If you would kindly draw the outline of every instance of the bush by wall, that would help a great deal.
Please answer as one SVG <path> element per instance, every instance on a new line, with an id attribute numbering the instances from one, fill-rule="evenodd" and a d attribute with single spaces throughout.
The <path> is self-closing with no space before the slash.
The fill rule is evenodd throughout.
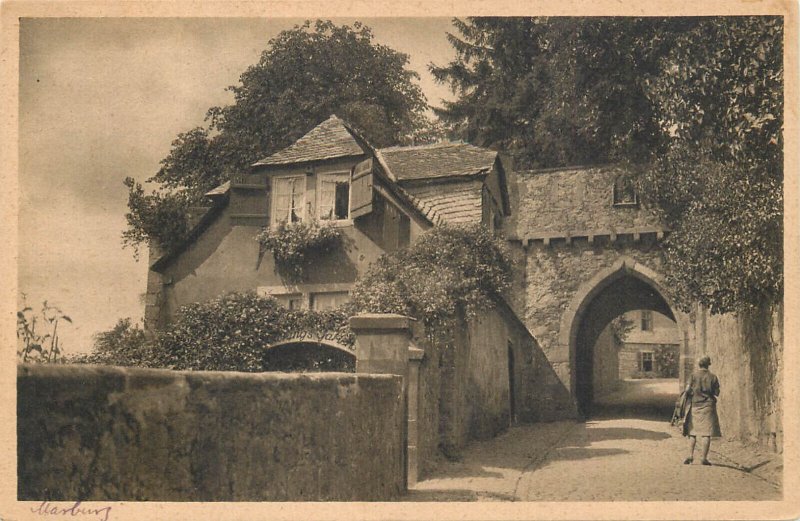
<path id="1" fill-rule="evenodd" d="M 310 358 L 287 350 L 279 364 L 266 351 L 266 346 L 286 338 L 308 335 L 310 341 L 332 333 L 340 344 L 351 346 L 355 343 L 346 318 L 358 312 L 394 312 L 420 319 L 429 331 L 457 317 L 468 318 L 480 310 L 491 306 L 510 285 L 511 265 L 505 245 L 479 225 L 442 225 L 429 230 L 408 248 L 382 256 L 356 284 L 350 304 L 341 310 L 332 311 L 286 310 L 273 298 L 247 293 L 233 293 L 205 302 L 191 304 L 180 309 L 171 324 L 153 339 L 146 340 L 142 331 L 123 319 L 111 330 L 99 335 L 93 352 L 77 362 L 189 370 L 212 370 L 253 372 L 290 369 L 323 370 L 350 370 L 350 365 L 338 353 Z M 295 251 L 295 246 L 281 243 L 277 251 Z M 327 247 L 336 240 L 329 237 L 321 241 L 318 247 Z"/>
<path id="2" fill-rule="evenodd" d="M 480 310 L 491 306 L 511 284 L 511 263 L 506 246 L 480 225 L 440 225 L 429 230 L 407 248 L 383 255 L 356 284 L 351 296 L 351 310 L 355 312 L 373 312 L 398 313 L 420 319 L 428 326 L 456 317 L 462 310 L 467 319 Z"/>
<path id="3" fill-rule="evenodd" d="M 656 370 L 661 378 L 677 378 L 679 375 L 679 348 L 675 345 L 659 345 L 654 350 L 654 359 Z"/>
<path id="4" fill-rule="evenodd" d="M 340 344 L 351 346 L 355 342 L 344 312 L 336 311 L 286 310 L 273 297 L 263 297 L 250 293 L 233 293 L 205 302 L 192 304 L 179 309 L 175 319 L 166 330 L 158 333 L 154 339 L 146 341 L 141 330 L 131 328 L 129 322 L 122 321 L 111 331 L 99 335 L 93 353 L 75 362 L 189 370 L 210 370 L 256 372 L 291 367 L 295 370 L 301 370 L 304 356 L 298 352 L 294 363 L 274 368 L 270 366 L 266 347 L 279 340 L 304 334 L 309 341 L 332 334 Z M 328 358 L 318 357 L 304 365 L 306 370 L 321 370 L 331 365 L 339 353 L 331 353 Z"/>

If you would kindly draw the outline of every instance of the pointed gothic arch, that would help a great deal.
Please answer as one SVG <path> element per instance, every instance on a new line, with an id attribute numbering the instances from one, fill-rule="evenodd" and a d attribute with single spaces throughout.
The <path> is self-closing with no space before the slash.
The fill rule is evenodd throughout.
<path id="1" fill-rule="evenodd" d="M 593 278 L 581 285 L 562 315 L 559 333 L 559 344 L 564 357 L 568 362 L 570 370 L 568 385 L 573 398 L 580 409 L 585 409 L 587 400 L 592 400 L 591 383 L 586 381 L 586 357 L 590 356 L 580 344 L 585 341 L 590 343 L 596 336 L 596 330 L 605 326 L 610 316 L 634 309 L 650 309 L 660 312 L 675 321 L 680 334 L 680 381 L 682 385 L 685 378 L 684 366 L 692 360 L 689 339 L 690 326 L 689 318 L 676 307 L 665 288 L 664 277 L 649 267 L 629 257 L 621 257 L 611 266 L 598 272 Z M 612 296 L 606 299 L 604 312 L 607 314 L 597 320 L 593 331 L 586 333 L 586 321 L 591 312 L 597 312 L 592 307 L 598 299 L 608 294 L 614 284 L 626 286 L 626 290 L 635 293 L 626 302 Z"/>

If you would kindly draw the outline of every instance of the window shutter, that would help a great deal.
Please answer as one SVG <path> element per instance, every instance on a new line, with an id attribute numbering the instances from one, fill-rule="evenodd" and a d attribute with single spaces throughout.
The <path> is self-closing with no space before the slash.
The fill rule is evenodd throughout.
<path id="1" fill-rule="evenodd" d="M 369 158 L 359 163 L 354 166 L 353 170 L 351 186 L 351 203 L 350 214 L 351 218 L 356 218 L 371 213 L 373 208 L 373 159 Z"/>

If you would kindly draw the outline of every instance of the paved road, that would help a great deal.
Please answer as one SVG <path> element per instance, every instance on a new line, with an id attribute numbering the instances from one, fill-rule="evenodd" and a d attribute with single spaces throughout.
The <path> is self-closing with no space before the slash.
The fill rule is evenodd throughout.
<path id="1" fill-rule="evenodd" d="M 664 418 L 654 419 L 630 417 L 633 410 L 627 404 L 620 414 L 614 414 L 613 404 L 607 403 L 602 417 L 585 422 L 561 422 L 513 427 L 506 433 L 490 441 L 473 443 L 464 452 L 462 462 L 443 462 L 434 474 L 410 491 L 409 500 L 418 501 L 454 500 L 581 501 L 712 500 L 778 500 L 781 496 L 780 491 L 765 481 L 740 469 L 717 453 L 710 456 L 713 466 L 682 465 L 686 450 L 686 440 Z M 651 397 L 650 390 L 634 389 L 634 393 Z M 673 388 L 669 401 L 675 400 Z M 665 390 L 670 383 L 662 382 Z"/>

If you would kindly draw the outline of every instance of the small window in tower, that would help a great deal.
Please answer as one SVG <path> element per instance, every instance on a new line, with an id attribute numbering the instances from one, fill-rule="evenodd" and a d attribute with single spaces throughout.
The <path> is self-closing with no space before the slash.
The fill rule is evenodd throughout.
<path id="1" fill-rule="evenodd" d="M 638 196 L 636 192 L 633 179 L 627 175 L 621 175 L 616 178 L 613 187 L 613 206 L 634 206 L 638 204 Z"/>

